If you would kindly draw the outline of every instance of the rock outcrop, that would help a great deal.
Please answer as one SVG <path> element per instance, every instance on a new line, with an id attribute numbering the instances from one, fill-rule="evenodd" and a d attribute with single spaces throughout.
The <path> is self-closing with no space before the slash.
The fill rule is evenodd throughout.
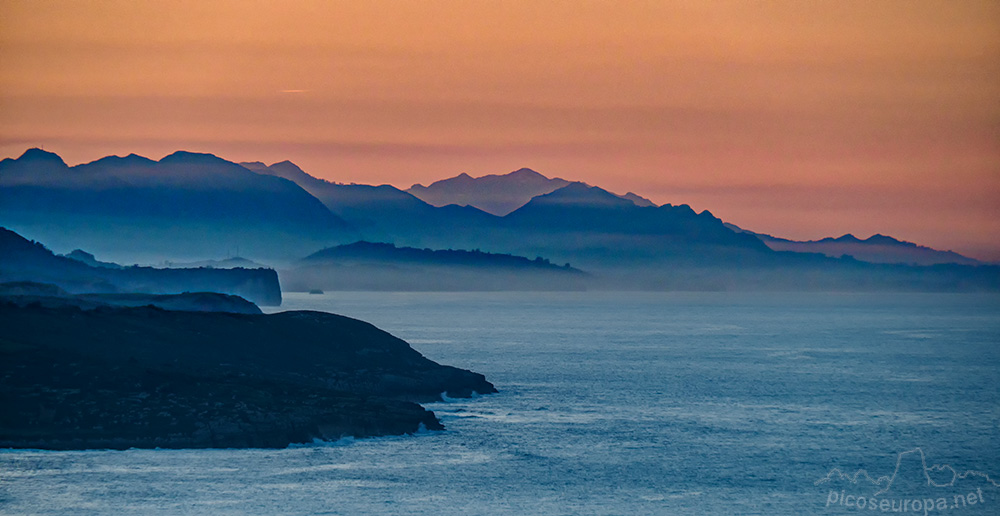
<path id="1" fill-rule="evenodd" d="M 186 292 L 218 292 L 242 297 L 259 305 L 276 306 L 281 305 L 281 293 L 277 273 L 272 269 L 221 269 L 209 268 L 167 269 L 133 266 L 119 268 L 97 267 L 88 265 L 75 259 L 56 255 L 39 243 L 30 241 L 10 230 L 0 227 L 0 282 L 36 282 L 53 284 L 70 293 L 119 293 L 178 294 Z"/>
<path id="2" fill-rule="evenodd" d="M 480 374 L 435 363 L 411 348 L 407 343 L 362 321 L 320 312 L 286 312 L 270 315 L 168 311 L 153 307 L 100 307 L 88 310 L 73 306 L 52 307 L 33 304 L 23 306 L 0 300 L 0 406 L 0 447 L 56 449 L 127 448 L 280 447 L 313 440 L 402 434 L 443 428 L 433 413 L 414 402 L 440 399 L 441 394 L 458 397 L 497 392 Z"/>

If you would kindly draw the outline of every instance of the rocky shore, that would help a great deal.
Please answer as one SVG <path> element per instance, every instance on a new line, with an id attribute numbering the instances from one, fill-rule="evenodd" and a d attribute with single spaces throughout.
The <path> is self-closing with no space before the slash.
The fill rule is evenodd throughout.
<path id="1" fill-rule="evenodd" d="M 497 391 L 482 375 L 432 362 L 401 340 L 362 321 L 320 312 L 284 312 L 273 315 L 174 311 L 153 307 L 114 307 L 46 306 L 38 303 L 18 304 L 0 300 L 0 419 L 0 447 L 53 449 L 134 448 L 280 447 L 320 439 L 404 434 L 443 428 L 435 416 L 415 402 L 441 399 L 440 395 L 463 397 Z"/>

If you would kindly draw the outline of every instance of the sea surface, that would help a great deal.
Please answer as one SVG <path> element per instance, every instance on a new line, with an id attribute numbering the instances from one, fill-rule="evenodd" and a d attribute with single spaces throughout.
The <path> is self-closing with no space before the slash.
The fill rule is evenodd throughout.
<path id="1" fill-rule="evenodd" d="M 868 294 L 585 293 L 369 293 L 287 294 L 281 310 L 306 309 L 333 312 L 365 320 L 400 337 L 432 360 L 481 372 L 500 389 L 500 394 L 429 404 L 448 429 L 409 436 L 323 443 L 278 450 L 0 451 L 0 514 L 424 514 L 428 515 L 505 514 L 881 514 L 1000 514 L 1000 295 Z"/>

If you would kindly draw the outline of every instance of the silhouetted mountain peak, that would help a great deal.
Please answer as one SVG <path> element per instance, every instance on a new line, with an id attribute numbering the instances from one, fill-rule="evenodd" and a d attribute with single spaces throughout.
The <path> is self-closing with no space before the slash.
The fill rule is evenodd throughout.
<path id="1" fill-rule="evenodd" d="M 0 184 L 7 186 L 22 184 L 32 184 L 56 182 L 66 180 L 74 175 L 63 172 L 68 172 L 69 168 L 60 156 L 37 148 L 32 148 L 23 153 L 18 159 L 7 158 L 0 161 Z"/>
<path id="2" fill-rule="evenodd" d="M 620 207 L 636 207 L 632 201 L 625 199 L 603 189 L 580 182 L 574 182 L 551 193 L 536 197 L 527 205 L 538 204 L 551 204 L 585 206 Z"/>
<path id="3" fill-rule="evenodd" d="M 290 180 L 298 184 L 307 190 L 313 186 L 330 184 L 328 182 L 310 175 L 304 171 L 298 166 L 289 160 L 285 160 L 268 166 L 261 162 L 246 162 L 240 163 L 240 165 L 258 174 L 274 176 Z"/>
<path id="4" fill-rule="evenodd" d="M 151 166 L 156 164 L 156 161 L 150 159 L 133 153 L 132 153 L 124 157 L 116 156 L 108 156 L 86 164 L 87 167 L 96 165 L 122 167 L 135 166 Z"/>
<path id="5" fill-rule="evenodd" d="M 240 162 L 239 165 L 243 166 L 243 167 L 255 172 L 259 172 L 267 169 L 267 165 L 265 163 L 258 161 L 254 161 L 252 162 Z"/>
<path id="6" fill-rule="evenodd" d="M 16 161 L 24 163 L 30 162 L 41 163 L 48 163 L 57 165 L 63 168 L 67 168 L 67 165 L 59 155 L 37 148 L 32 148 L 25 151 Z"/>
<path id="7" fill-rule="evenodd" d="M 87 263 L 85 262 L 92 262 L 96 260 L 94 255 L 80 249 L 76 249 L 64 256 L 74 259 Z"/>
<path id="8" fill-rule="evenodd" d="M 901 241 L 890 236 L 880 234 L 876 234 L 863 241 L 868 244 L 891 245 L 906 245 L 915 246 L 916 244 Z"/>
<path id="9" fill-rule="evenodd" d="M 60 158 L 40 152 L 28 152 L 24 159 L 5 161 L 0 168 L 0 204 L 4 223 L 69 248 L 80 247 L 119 259 L 135 260 L 135 253 L 167 258 L 199 259 L 216 252 L 220 245 L 239 245 L 274 257 L 297 245 L 314 246 L 309 241 L 328 243 L 337 242 L 354 229 L 294 182 L 255 173 L 230 161 L 208 154 L 178 151 L 155 162 L 136 155 L 121 157 L 113 156 L 67 169 Z"/>
<path id="10" fill-rule="evenodd" d="M 550 179 L 545 176 L 529 168 L 521 168 L 509 173 L 507 176 L 520 179 L 527 178 L 541 178 L 546 180 Z"/>
<path id="11" fill-rule="evenodd" d="M 850 243 L 852 244 L 857 243 L 863 243 L 863 241 L 852 234 L 848 233 L 836 238 L 832 237 L 827 237 L 819 240 L 816 242 L 833 242 L 845 244 Z"/>
<path id="12" fill-rule="evenodd" d="M 583 182 L 573 182 L 549 194 L 543 195 L 542 197 L 548 196 L 559 197 L 557 196 L 579 195 L 583 195 L 591 193 L 596 193 L 603 192 L 612 195 L 614 195 L 598 187 L 593 187 Z"/>
<path id="13" fill-rule="evenodd" d="M 624 195 L 620 197 L 632 201 L 636 206 L 643 207 L 654 207 L 657 205 L 650 200 L 632 192 L 629 192 Z"/>
<path id="14" fill-rule="evenodd" d="M 272 164 L 269 168 L 283 172 L 288 172 L 298 174 L 308 175 L 298 166 L 292 162 L 288 160 L 283 161 Z"/>
<path id="15" fill-rule="evenodd" d="M 685 214 L 690 215 L 698 215 L 689 205 L 685 204 L 677 205 L 675 206 L 668 203 L 662 206 L 661 208 L 669 210 L 675 213 Z M 708 216 L 711 216 L 710 212 Z"/>
<path id="16" fill-rule="evenodd" d="M 139 155 L 134 153 L 130 153 L 123 159 L 133 161 L 150 162 L 154 161 L 150 159 Z"/>
<path id="17" fill-rule="evenodd" d="M 46 254 L 53 254 L 43 244 L 29 240 L 17 233 L 4 227 L 0 227 L 0 248 L 5 256 L 10 256 L 16 253 L 27 253 L 32 252 Z"/>
<path id="18" fill-rule="evenodd" d="M 407 192 L 429 204 L 440 207 L 452 204 L 463 206 L 471 206 L 501 217 L 524 205 L 536 196 L 549 193 L 568 184 L 566 180 L 555 178 L 551 179 L 529 168 L 521 168 L 503 175 L 492 174 L 474 178 L 466 173 L 450 178 L 437 181 L 426 187 L 420 184 L 413 185 Z"/>
<path id="19" fill-rule="evenodd" d="M 177 164 L 200 165 L 217 165 L 221 164 L 230 165 L 233 163 L 212 154 L 206 153 L 198 153 L 179 150 L 161 159 L 158 163 L 165 164 Z"/>

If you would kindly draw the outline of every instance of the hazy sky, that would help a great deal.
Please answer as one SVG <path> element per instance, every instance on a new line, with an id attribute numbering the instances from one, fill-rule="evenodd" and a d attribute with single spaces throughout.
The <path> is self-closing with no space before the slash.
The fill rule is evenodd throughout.
<path id="1" fill-rule="evenodd" d="M 844 1 L 735 2 L 357 1 L 117 1 L 61 2 L 1 0 L 0 5 L 0 156 L 17 156 L 30 146 L 44 146 L 74 164 L 113 154 L 139 153 L 157 159 L 177 149 L 211 152 L 232 160 L 293 161 L 314 175 L 341 182 L 390 183 L 404 188 L 465 172 L 475 176 L 529 167 L 547 175 L 587 181 L 619 193 L 635 191 L 659 203 L 687 203 L 747 228 L 793 238 L 814 238 L 851 232 L 863 237 L 879 232 L 984 258 L 1000 259 L 1000 2 Z"/>

